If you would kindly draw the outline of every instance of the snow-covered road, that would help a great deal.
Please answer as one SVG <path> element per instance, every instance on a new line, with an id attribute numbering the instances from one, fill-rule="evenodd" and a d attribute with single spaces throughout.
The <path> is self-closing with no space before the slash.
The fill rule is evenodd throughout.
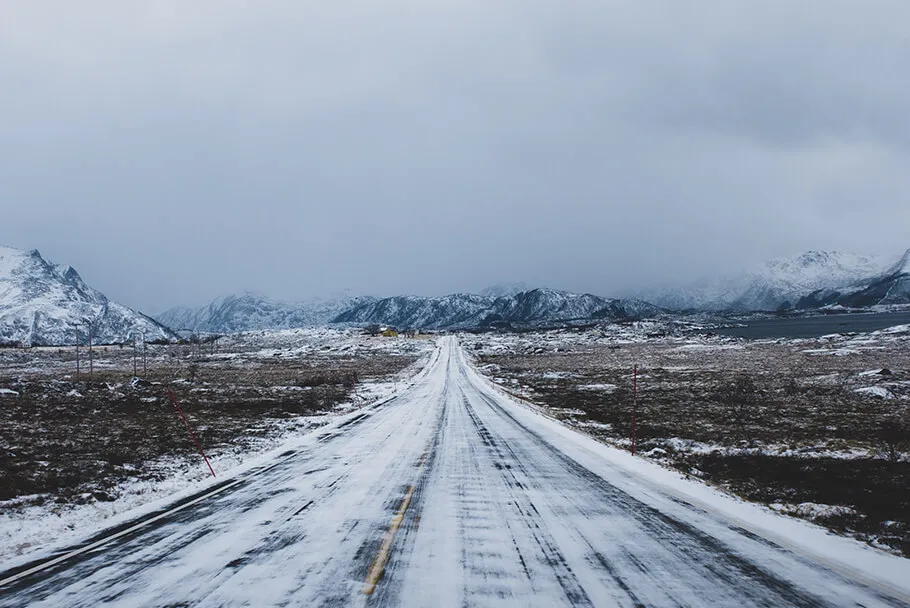
<path id="1" fill-rule="evenodd" d="M 475 372 L 453 338 L 442 340 L 429 365 L 398 398 L 364 410 L 320 431 L 274 460 L 160 512 L 149 523 L 106 531 L 58 562 L 30 564 L 0 573 L 0 606 L 269 606 L 376 605 L 431 606 L 903 606 L 906 597 L 889 595 L 873 583 L 863 584 L 806 556 L 746 530 L 717 513 L 640 483 L 635 475 L 567 438 L 549 421 L 510 401 Z"/>

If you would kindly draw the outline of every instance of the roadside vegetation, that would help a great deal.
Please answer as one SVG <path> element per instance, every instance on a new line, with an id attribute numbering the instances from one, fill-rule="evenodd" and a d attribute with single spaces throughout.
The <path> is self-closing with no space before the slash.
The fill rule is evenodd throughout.
<path id="1" fill-rule="evenodd" d="M 119 486 L 126 481 L 156 481 L 171 473 L 166 463 L 174 458 L 198 458 L 195 446 L 167 394 L 170 386 L 207 454 L 240 453 L 269 440 L 326 423 L 328 413 L 358 407 L 376 398 L 362 386 L 394 381 L 394 375 L 418 360 L 422 345 L 394 349 L 376 339 L 357 339 L 332 345 L 330 335 L 325 344 L 270 346 L 267 335 L 251 345 L 241 337 L 218 348 L 202 349 L 195 346 L 149 345 L 144 361 L 137 355 L 137 376 L 133 375 L 133 354 L 130 348 L 97 348 L 91 376 L 86 361 L 81 362 L 82 375 L 76 376 L 73 349 L 5 350 L 1 352 L 0 393 L 0 510 L 48 504 L 79 504 L 117 499 Z"/>

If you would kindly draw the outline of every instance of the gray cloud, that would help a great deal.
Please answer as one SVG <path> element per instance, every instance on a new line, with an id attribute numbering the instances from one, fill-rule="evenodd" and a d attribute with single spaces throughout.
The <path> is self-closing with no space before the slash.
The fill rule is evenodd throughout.
<path id="1" fill-rule="evenodd" d="M 31 248 L 78 267 L 90 282 L 126 303 L 152 310 L 248 288 L 291 299 L 344 289 L 381 294 L 473 290 L 495 281 L 518 280 L 609 295 L 639 284 L 695 277 L 817 247 L 896 254 L 909 245 L 906 227 L 910 225 L 910 128 L 905 118 L 910 82 L 902 76 L 910 55 L 905 28 L 910 12 L 904 2 L 727 2 L 496 2 L 232 2 L 21 2 L 0 9 L 0 106 L 1 243 Z"/>

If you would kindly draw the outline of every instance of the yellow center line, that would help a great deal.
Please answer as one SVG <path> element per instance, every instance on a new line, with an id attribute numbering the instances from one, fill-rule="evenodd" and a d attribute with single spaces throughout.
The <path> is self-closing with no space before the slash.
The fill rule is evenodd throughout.
<path id="1" fill-rule="evenodd" d="M 403 520 L 406 511 L 410 503 L 416 486 L 409 486 L 396 514 L 393 518 L 367 576 L 363 590 L 364 594 L 371 595 L 382 576 L 390 556 L 391 548 L 395 535 Z"/>
<path id="2" fill-rule="evenodd" d="M 367 575 L 362 592 L 366 595 L 372 595 L 378 583 L 381 579 L 391 554 L 391 548 L 396 534 L 402 523 L 417 486 L 409 486 L 395 515 L 392 519 L 389 527 L 385 534 L 381 545 Z M 429 454 L 430 446 L 429 443 L 418 461 L 418 467 L 423 467 Z"/>

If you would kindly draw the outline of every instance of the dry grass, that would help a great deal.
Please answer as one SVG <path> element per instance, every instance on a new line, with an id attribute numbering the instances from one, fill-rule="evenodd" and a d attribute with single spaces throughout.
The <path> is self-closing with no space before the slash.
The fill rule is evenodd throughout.
<path id="1" fill-rule="evenodd" d="M 856 339 L 839 341 L 761 342 L 659 340 L 620 345 L 563 342 L 558 352 L 553 349 L 516 348 L 507 354 L 492 354 L 480 347 L 479 361 L 490 373 L 521 384 L 536 402 L 548 406 L 555 415 L 613 444 L 628 447 L 632 415 L 632 368 L 640 364 L 637 434 L 641 451 L 686 473 L 706 479 L 744 497 L 809 517 L 818 523 L 910 555 L 910 413 L 910 354 L 907 339 Z M 887 390 L 895 398 L 887 399 L 856 390 L 871 387 Z M 805 502 L 846 508 L 809 508 Z"/>
<path id="2" fill-rule="evenodd" d="M 161 347 L 153 349 L 148 372 L 141 380 L 132 378 L 132 360 L 129 350 L 111 349 L 98 355 L 101 361 L 92 376 L 60 373 L 72 369 L 72 352 L 51 349 L 4 353 L 25 369 L 14 376 L 0 376 L 0 386 L 19 392 L 18 396 L 2 396 L 0 409 L 0 501 L 27 496 L 29 505 L 45 501 L 76 502 L 113 499 L 113 489 L 124 480 L 156 477 L 159 473 L 145 465 L 163 457 L 194 454 L 195 448 L 169 400 L 167 390 L 171 386 L 205 449 L 210 451 L 229 446 L 235 450 L 281 429 L 283 421 L 330 412 L 341 403 L 355 401 L 358 380 L 386 378 L 413 363 L 416 357 L 377 353 L 368 357 L 330 355 L 296 358 L 214 357 Z"/>

